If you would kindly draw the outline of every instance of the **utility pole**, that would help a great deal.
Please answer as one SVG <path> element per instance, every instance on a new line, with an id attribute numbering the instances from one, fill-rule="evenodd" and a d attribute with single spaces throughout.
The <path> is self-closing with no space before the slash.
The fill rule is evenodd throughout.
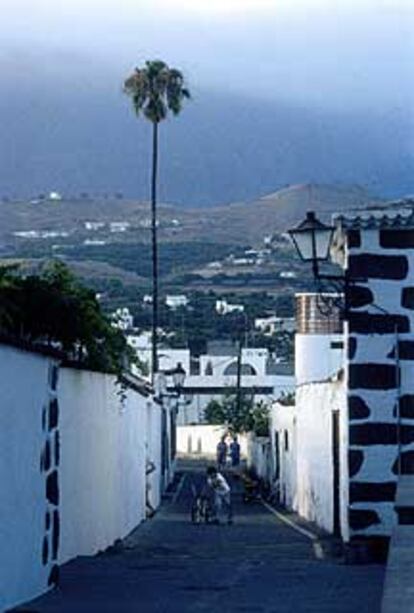
<path id="1" fill-rule="evenodd" d="M 243 347 L 242 338 L 241 334 L 238 343 L 237 366 L 236 390 L 236 416 L 239 417 L 241 413 L 241 404 L 242 398 L 241 381 L 242 359 L 242 345 Z"/>
<path id="2" fill-rule="evenodd" d="M 242 359 L 243 339 L 246 347 L 247 347 L 248 323 L 248 319 L 245 312 L 242 312 L 244 326 L 240 327 L 238 343 L 237 360 L 236 390 L 236 417 L 239 418 L 242 412 L 242 395 L 243 393 L 241 384 L 242 374 Z"/>

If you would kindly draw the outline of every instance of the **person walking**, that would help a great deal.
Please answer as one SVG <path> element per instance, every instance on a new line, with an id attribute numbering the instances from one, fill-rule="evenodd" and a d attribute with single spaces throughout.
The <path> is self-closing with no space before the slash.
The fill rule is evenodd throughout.
<path id="1" fill-rule="evenodd" d="M 231 490 L 229 484 L 223 476 L 214 466 L 207 467 L 207 482 L 214 493 L 214 522 L 218 524 L 220 523 L 220 516 L 222 512 L 226 514 L 228 524 L 233 523 L 233 517 L 231 497 Z"/>
<path id="2" fill-rule="evenodd" d="M 220 440 L 217 446 L 216 450 L 217 466 L 218 470 L 221 470 L 225 468 L 227 459 L 228 448 L 225 438 L 226 440 L 226 435 L 223 435 Z"/>
<path id="3" fill-rule="evenodd" d="M 239 443 L 236 435 L 235 434 L 232 441 L 230 444 L 230 454 L 232 467 L 238 467 L 240 463 L 240 445 Z"/>

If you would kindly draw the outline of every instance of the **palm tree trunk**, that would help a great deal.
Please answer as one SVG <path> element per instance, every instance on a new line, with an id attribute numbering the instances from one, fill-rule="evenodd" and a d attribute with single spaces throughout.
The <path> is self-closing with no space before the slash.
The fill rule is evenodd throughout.
<path id="1" fill-rule="evenodd" d="M 158 124 L 155 120 L 153 123 L 153 137 L 152 160 L 151 193 L 151 227 L 152 249 L 152 383 L 154 383 L 154 376 L 158 369 L 157 339 L 158 317 L 158 256 L 157 233 L 157 176 L 158 154 Z"/>

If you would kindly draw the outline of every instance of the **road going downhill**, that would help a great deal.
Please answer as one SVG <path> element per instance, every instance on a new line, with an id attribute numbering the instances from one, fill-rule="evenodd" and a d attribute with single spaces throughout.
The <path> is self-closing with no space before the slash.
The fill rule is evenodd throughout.
<path id="1" fill-rule="evenodd" d="M 193 468 L 183 472 L 183 480 L 173 501 L 166 502 L 155 518 L 144 523 L 125 542 L 123 547 L 92 558 L 80 558 L 61 568 L 61 586 L 56 590 L 20 608 L 26 612 L 99 613 L 133 612 L 138 613 L 349 613 L 374 613 L 379 612 L 384 569 L 381 565 L 349 566 L 337 560 L 316 558 L 311 541 L 282 522 L 258 502 L 245 504 L 235 489 L 235 521 L 233 525 L 192 525 L 188 519 L 191 496 L 191 483 L 200 485 L 205 474 Z"/>

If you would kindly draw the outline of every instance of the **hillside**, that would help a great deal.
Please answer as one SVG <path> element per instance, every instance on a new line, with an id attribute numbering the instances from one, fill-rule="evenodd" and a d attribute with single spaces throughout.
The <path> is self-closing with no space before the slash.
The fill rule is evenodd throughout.
<path id="1" fill-rule="evenodd" d="M 299 221 L 308 209 L 313 209 L 327 222 L 332 213 L 381 202 L 359 186 L 311 185 L 293 185 L 252 201 L 214 207 L 191 209 L 163 204 L 159 205 L 160 240 L 177 242 L 198 241 L 256 245 L 261 243 L 264 236 L 276 232 L 282 232 Z M 38 245 L 45 241 L 68 244 L 83 242 L 92 238 L 113 243 L 120 242 L 140 242 L 149 240 L 150 211 L 148 203 L 112 198 L 102 199 L 83 198 L 79 199 L 4 202 L 0 202 L 0 237 L 3 248 L 17 248 L 28 240 Z M 87 229 L 88 222 L 103 224 L 100 228 Z M 46 236 L 30 236 L 30 232 L 46 233 Z M 115 225 L 120 223 L 126 225 L 122 230 Z M 26 233 L 18 238 L 15 233 Z"/>
<path id="2" fill-rule="evenodd" d="M 260 243 L 264 236 L 274 233 L 284 232 L 301 221 L 307 210 L 315 210 L 320 218 L 329 224 L 332 213 L 367 206 L 375 202 L 380 203 L 380 199 L 374 197 L 366 190 L 358 186 L 308 185 L 294 185 L 277 191 L 250 202 L 233 204 L 226 207 L 215 207 L 209 210 L 204 227 L 205 232 L 217 239 L 221 238 L 237 242 L 241 240 L 254 244 Z"/>

